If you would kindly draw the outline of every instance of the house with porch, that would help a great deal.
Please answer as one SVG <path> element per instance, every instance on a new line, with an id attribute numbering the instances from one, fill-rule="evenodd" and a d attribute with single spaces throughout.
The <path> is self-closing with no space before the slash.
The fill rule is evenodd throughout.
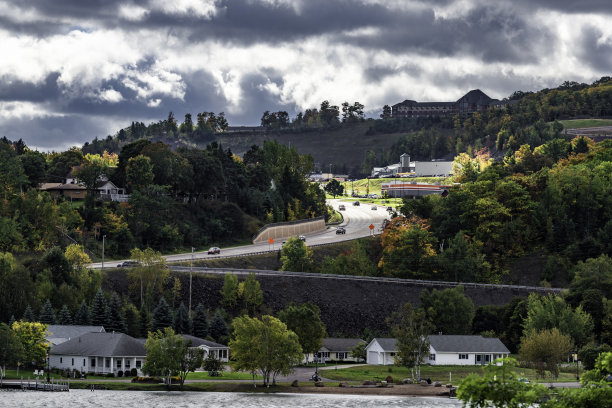
<path id="1" fill-rule="evenodd" d="M 507 357 L 510 353 L 506 346 L 497 338 L 486 338 L 479 335 L 428 335 L 430 346 L 429 355 L 425 357 L 423 363 L 433 365 L 483 365 L 491 362 L 498 358 Z M 396 338 L 375 338 L 366 347 L 367 363 L 375 365 L 393 365 L 397 350 Z"/>
<path id="2" fill-rule="evenodd" d="M 124 372 L 136 368 L 140 376 L 146 357 L 146 352 L 144 346 L 144 342 L 122 333 L 94 332 L 96 333 L 87 333 L 51 347 L 49 367 L 64 370 L 74 370 L 82 373 L 105 374 L 112 373 L 116 375 L 120 371 Z"/>
<path id="3" fill-rule="evenodd" d="M 204 350 L 204 360 L 211 354 L 218 360 L 225 362 L 229 362 L 229 357 L 230 347 L 217 343 L 203 339 L 190 335 L 182 334 L 182 337 L 186 340 L 191 340 L 191 346 L 197 348 Z"/>
<path id="4" fill-rule="evenodd" d="M 352 354 L 353 349 L 360 344 L 365 344 L 364 340 L 357 338 L 324 338 L 321 347 L 317 353 L 317 357 L 319 362 L 323 363 L 331 361 L 342 362 L 357 362 L 358 360 Z M 307 357 L 311 360 L 311 356 Z"/>
<path id="5" fill-rule="evenodd" d="M 53 346 L 63 343 L 67 341 L 81 336 L 87 333 L 104 333 L 105 331 L 104 326 L 72 325 L 49 325 L 47 328 L 46 340 Z"/>

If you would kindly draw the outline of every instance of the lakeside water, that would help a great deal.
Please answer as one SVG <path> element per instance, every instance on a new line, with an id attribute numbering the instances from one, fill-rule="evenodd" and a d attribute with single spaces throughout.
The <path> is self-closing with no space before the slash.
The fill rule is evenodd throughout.
<path id="1" fill-rule="evenodd" d="M 47 392 L 0 392 L 0 407 L 64 408 L 73 406 L 99 408 L 133 408 L 160 408 L 164 407 L 183 408 L 227 408 L 231 407 L 250 408 L 322 408 L 331 407 L 358 408 L 374 407 L 431 408 L 455 408 L 461 406 L 460 401 L 440 398 L 419 398 L 415 397 L 309 394 L 265 394 L 231 393 L 177 392 L 121 391 L 104 391 L 72 390 L 68 392 L 51 393 Z"/>

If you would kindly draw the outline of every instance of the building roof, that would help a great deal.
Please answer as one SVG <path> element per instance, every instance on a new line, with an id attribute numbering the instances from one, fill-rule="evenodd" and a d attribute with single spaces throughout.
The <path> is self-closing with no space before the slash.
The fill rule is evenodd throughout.
<path id="1" fill-rule="evenodd" d="M 481 103 L 488 104 L 492 99 L 487 95 L 479 89 L 475 89 L 470 91 L 460 98 L 457 103 L 464 101 L 470 103 Z"/>
<path id="2" fill-rule="evenodd" d="M 56 345 L 80 336 L 87 333 L 106 332 L 103 326 L 72 325 L 71 325 L 49 325 L 47 329 L 48 334 L 45 338 L 54 345 Z"/>
<path id="3" fill-rule="evenodd" d="M 78 337 L 52 347 L 50 353 L 56 355 L 92 356 L 111 357 L 146 357 L 146 352 L 143 343 L 128 335 L 121 333 L 87 333 Z"/>
<path id="4" fill-rule="evenodd" d="M 430 344 L 436 352 L 463 352 L 468 353 L 472 352 L 481 353 L 509 353 L 509 351 L 503 343 L 497 338 L 485 338 L 479 335 L 430 335 L 429 338 Z"/>
<path id="5" fill-rule="evenodd" d="M 223 348 L 228 349 L 229 347 L 228 346 L 217 343 L 196 337 L 191 335 L 183 334 L 182 335 L 183 339 L 191 340 L 192 344 L 192 347 L 196 347 L 205 346 L 209 348 Z"/>
<path id="6" fill-rule="evenodd" d="M 376 338 L 371 341 L 377 341 L 377 342 L 385 352 L 393 352 L 397 351 L 397 342 L 395 338 Z"/>
<path id="7" fill-rule="evenodd" d="M 322 343 L 322 347 L 332 352 L 337 352 L 351 351 L 355 347 L 360 344 L 365 344 L 364 340 L 357 338 L 324 338 Z"/>
<path id="8" fill-rule="evenodd" d="M 42 183 L 40 189 L 41 190 L 85 190 L 86 188 L 78 184 L 74 184 L 52 183 Z"/>

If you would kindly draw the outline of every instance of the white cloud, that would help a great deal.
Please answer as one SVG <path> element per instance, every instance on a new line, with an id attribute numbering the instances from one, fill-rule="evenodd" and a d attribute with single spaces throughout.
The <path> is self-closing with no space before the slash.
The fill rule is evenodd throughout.
<path id="1" fill-rule="evenodd" d="M 114 89 L 110 88 L 111 89 L 105 89 L 99 92 L 99 99 L 106 102 L 113 103 L 118 103 L 122 101 L 124 99 L 122 94 Z"/>
<path id="2" fill-rule="evenodd" d="M 205 19 L 209 19 L 215 16 L 218 11 L 215 0 L 174 0 L 170 1 L 166 0 L 151 0 L 149 6 L 151 9 L 163 11 L 164 13 L 176 15 L 194 15 Z"/>

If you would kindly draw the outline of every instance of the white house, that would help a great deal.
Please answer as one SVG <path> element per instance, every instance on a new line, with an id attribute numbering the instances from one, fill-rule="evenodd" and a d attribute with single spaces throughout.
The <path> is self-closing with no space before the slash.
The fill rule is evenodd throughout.
<path id="1" fill-rule="evenodd" d="M 318 362 L 340 361 L 349 362 L 357 362 L 358 360 L 352 356 L 352 351 L 358 344 L 365 344 L 364 340 L 357 338 L 324 338 L 321 347 L 317 353 Z M 309 361 L 313 361 L 313 357 L 310 353 L 307 357 Z"/>
<path id="2" fill-rule="evenodd" d="M 230 348 L 227 346 L 213 342 L 190 335 L 182 334 L 182 337 L 187 340 L 191 340 L 192 347 L 196 347 L 202 349 L 204 352 L 204 359 L 206 359 L 209 354 L 213 354 L 214 357 L 219 360 L 225 362 L 229 362 L 229 356 Z"/>
<path id="3" fill-rule="evenodd" d="M 498 338 L 485 338 L 479 335 L 429 335 L 430 353 L 423 363 L 433 365 L 481 365 L 489 363 L 498 358 L 506 357 L 511 353 Z M 394 363 L 394 357 L 397 350 L 396 340 L 391 338 L 375 338 L 366 346 L 367 363 L 375 365 L 390 365 Z"/>
<path id="4" fill-rule="evenodd" d="M 376 365 L 393 365 L 396 352 L 397 352 L 396 339 L 392 338 L 374 338 L 366 347 L 366 360 L 367 364 Z"/>
<path id="5" fill-rule="evenodd" d="M 116 374 L 120 371 L 128 371 L 135 367 L 139 374 L 146 357 L 144 342 L 122 333 L 113 333 L 97 332 L 95 333 L 87 333 L 52 347 L 50 351 L 50 364 L 51 368 L 74 370 L 84 373 L 106 374 L 111 373 Z"/>
<path id="6" fill-rule="evenodd" d="M 486 338 L 479 335 L 429 335 L 430 349 L 430 354 L 426 359 L 424 363 L 434 365 L 480 365 L 487 364 L 498 358 L 507 357 L 511 353 L 502 342 L 497 338 Z"/>
<path id="7" fill-rule="evenodd" d="M 87 333 L 106 332 L 103 326 L 70 325 L 49 325 L 47 329 L 46 340 L 53 346 L 57 345 Z"/>

